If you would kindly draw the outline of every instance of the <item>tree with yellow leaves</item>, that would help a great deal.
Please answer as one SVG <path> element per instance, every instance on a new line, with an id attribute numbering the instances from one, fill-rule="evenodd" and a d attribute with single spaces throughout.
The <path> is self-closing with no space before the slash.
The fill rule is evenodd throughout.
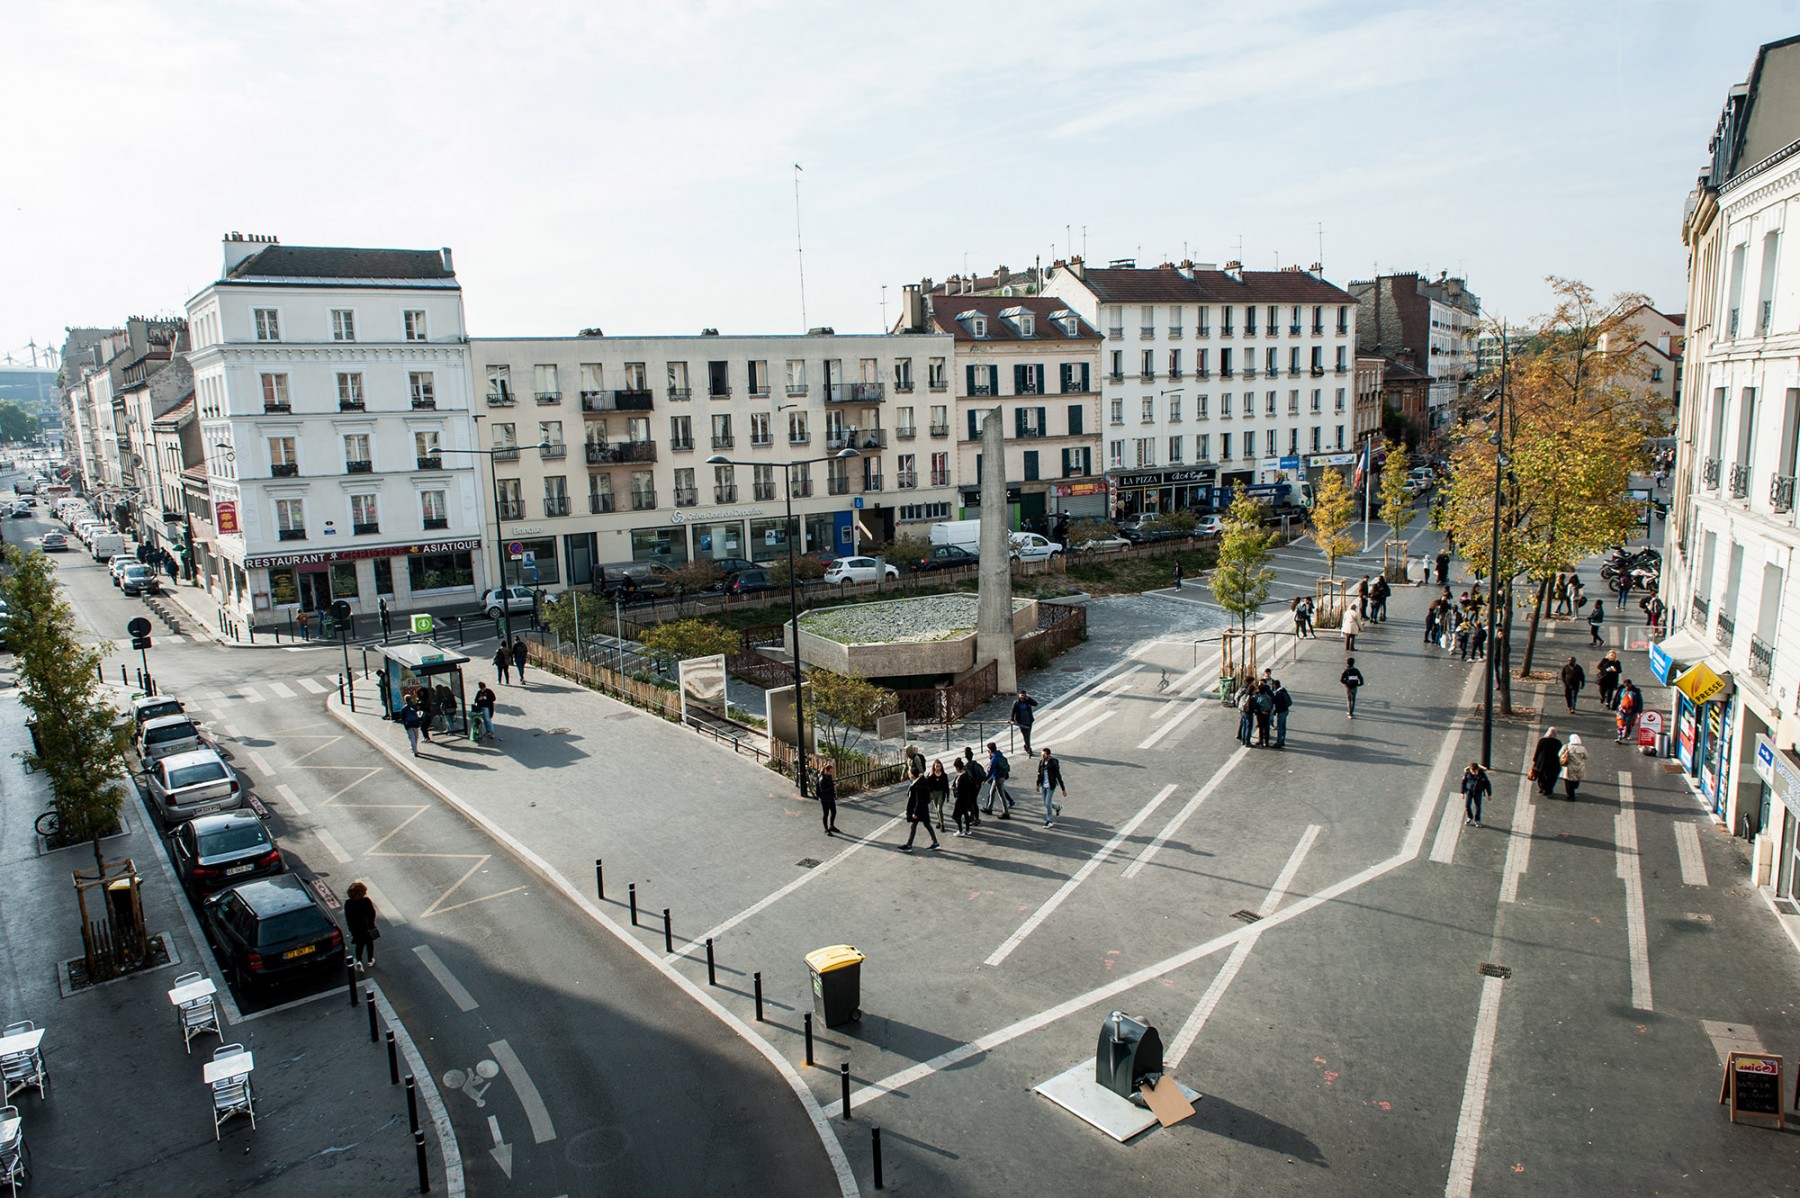
<path id="1" fill-rule="evenodd" d="M 1354 519 L 1355 498 L 1345 485 L 1342 475 L 1337 469 L 1327 469 L 1315 483 L 1315 493 L 1310 519 L 1314 542 L 1325 556 L 1329 575 L 1335 579 L 1337 559 L 1353 553 L 1360 547 L 1356 537 L 1347 531 Z"/>
<path id="2" fill-rule="evenodd" d="M 1408 493 L 1406 486 L 1410 461 L 1404 443 L 1397 442 L 1390 446 L 1382 472 L 1380 492 L 1382 498 L 1381 517 L 1389 526 L 1391 540 L 1397 540 L 1416 515 L 1413 495 Z"/>

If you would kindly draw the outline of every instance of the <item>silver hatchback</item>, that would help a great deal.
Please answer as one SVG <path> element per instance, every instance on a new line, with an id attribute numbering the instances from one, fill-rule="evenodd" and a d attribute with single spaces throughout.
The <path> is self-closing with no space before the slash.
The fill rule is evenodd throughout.
<path id="1" fill-rule="evenodd" d="M 165 826 L 202 816 L 243 807 L 245 798 L 238 776 L 213 749 L 201 749 L 164 757 L 154 762 L 147 772 L 148 792 L 152 807 Z"/>

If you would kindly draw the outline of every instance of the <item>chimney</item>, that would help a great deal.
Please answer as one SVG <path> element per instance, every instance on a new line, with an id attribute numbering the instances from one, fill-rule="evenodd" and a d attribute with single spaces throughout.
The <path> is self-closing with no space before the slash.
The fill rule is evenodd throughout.
<path id="1" fill-rule="evenodd" d="M 914 284 L 906 284 L 903 289 L 903 332 L 924 332 L 925 318 L 924 297 L 920 287 Z"/>
<path id="2" fill-rule="evenodd" d="M 234 231 L 225 235 L 223 239 L 224 259 L 223 276 L 228 276 L 239 265 L 263 250 L 272 239 L 266 240 L 257 235 L 247 235 Z"/>
<path id="3" fill-rule="evenodd" d="M 1225 263 L 1223 270 L 1225 274 L 1235 282 L 1243 283 L 1243 269 L 1241 261 L 1233 260 Z"/>
<path id="4" fill-rule="evenodd" d="M 1308 272 L 1317 278 L 1323 279 L 1323 268 L 1322 263 L 1315 261 L 1308 266 Z"/>
<path id="5" fill-rule="evenodd" d="M 446 274 L 453 276 L 455 272 L 453 264 L 452 251 L 450 247 L 441 247 L 441 253 L 442 265 Z"/>
<path id="6" fill-rule="evenodd" d="M 996 268 L 995 277 L 995 282 L 997 287 L 1005 287 L 1008 283 L 1011 277 L 1011 273 L 1005 265 L 1001 265 Z"/>
<path id="7" fill-rule="evenodd" d="M 1066 264 L 1070 273 L 1078 279 L 1085 280 L 1085 260 L 1079 256 L 1071 256 Z"/>

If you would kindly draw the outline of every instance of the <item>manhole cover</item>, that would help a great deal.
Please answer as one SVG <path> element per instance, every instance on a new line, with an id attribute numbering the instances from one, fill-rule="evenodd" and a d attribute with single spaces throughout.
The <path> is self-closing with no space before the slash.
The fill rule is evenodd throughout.
<path id="1" fill-rule="evenodd" d="M 1494 963 L 1482 963 L 1478 969 L 1478 973 L 1483 976 L 1503 979 L 1512 977 L 1511 968 Z"/>
<path id="2" fill-rule="evenodd" d="M 1240 920 L 1246 923 L 1252 923 L 1257 922 L 1263 919 L 1262 915 L 1256 912 L 1246 909 L 1242 909 L 1232 914 L 1232 918 Z"/>
<path id="3" fill-rule="evenodd" d="M 817 867 L 821 862 L 817 859 L 809 858 L 804 858 L 797 862 L 797 867 L 805 869 L 809 869 Z"/>

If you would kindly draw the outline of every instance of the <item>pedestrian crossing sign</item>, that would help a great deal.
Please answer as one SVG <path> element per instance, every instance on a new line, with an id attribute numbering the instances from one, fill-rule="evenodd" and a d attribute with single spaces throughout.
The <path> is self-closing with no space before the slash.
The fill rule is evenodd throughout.
<path id="1" fill-rule="evenodd" d="M 412 615 L 410 619 L 411 632 L 417 635 L 429 635 L 433 629 L 433 617 L 429 614 L 421 613 Z"/>

